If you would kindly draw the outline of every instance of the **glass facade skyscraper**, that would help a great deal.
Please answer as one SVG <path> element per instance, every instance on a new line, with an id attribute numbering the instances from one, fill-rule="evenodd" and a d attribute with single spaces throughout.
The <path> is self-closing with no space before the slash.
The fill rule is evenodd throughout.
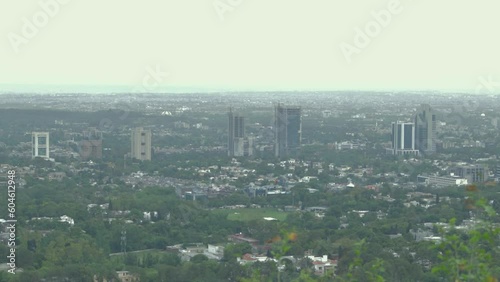
<path id="1" fill-rule="evenodd" d="M 415 127 L 416 131 L 415 142 L 416 148 L 423 154 L 431 154 L 436 152 L 436 115 L 433 109 L 427 104 L 422 104 L 420 108 L 418 109 L 414 119 Z"/>
<path id="2" fill-rule="evenodd" d="M 297 152 L 300 148 L 301 144 L 302 130 L 301 107 L 286 107 L 279 103 L 275 108 L 275 122 L 274 126 L 275 134 L 275 156 L 280 158 L 288 156 L 289 154 Z"/>

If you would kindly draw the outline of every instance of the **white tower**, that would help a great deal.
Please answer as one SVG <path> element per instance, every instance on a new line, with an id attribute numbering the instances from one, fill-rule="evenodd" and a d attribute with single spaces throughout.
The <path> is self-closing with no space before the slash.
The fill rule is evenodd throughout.
<path id="1" fill-rule="evenodd" d="M 32 158 L 39 157 L 41 157 L 45 159 L 49 159 L 49 132 L 32 132 Z"/>

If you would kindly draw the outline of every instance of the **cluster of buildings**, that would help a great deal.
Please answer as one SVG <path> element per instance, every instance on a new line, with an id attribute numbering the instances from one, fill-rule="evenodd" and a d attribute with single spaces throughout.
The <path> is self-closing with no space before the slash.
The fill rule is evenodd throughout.
<path id="1" fill-rule="evenodd" d="M 302 116 L 300 107 L 287 107 L 282 104 L 278 104 L 275 108 L 273 131 L 274 131 L 274 147 L 275 157 L 284 158 L 296 152 L 300 149 L 302 137 Z M 255 138 L 252 136 L 247 136 L 245 130 L 245 117 L 235 112 L 230 108 L 228 114 L 228 137 L 227 152 L 229 157 L 235 157 L 252 156 L 254 153 L 254 144 Z M 132 129 L 131 134 L 131 148 L 130 153 L 125 156 L 134 159 L 144 161 L 150 161 L 152 149 L 152 133 L 150 129 L 146 129 L 142 127 L 137 127 Z M 78 148 L 79 154 L 84 160 L 97 159 L 101 159 L 103 150 L 102 136 L 102 132 L 92 127 L 83 132 L 82 139 L 76 144 Z M 50 155 L 49 132 L 32 132 L 32 158 L 39 157 L 46 159 L 50 159 Z"/>
<path id="2" fill-rule="evenodd" d="M 73 143 L 77 145 L 79 155 L 83 160 L 98 159 L 102 158 L 103 145 L 102 144 L 102 132 L 92 127 L 82 132 L 82 140 Z M 49 160 L 53 160 L 50 156 L 51 145 L 50 144 L 50 132 L 32 132 L 32 159 L 37 157 Z"/>
<path id="3" fill-rule="evenodd" d="M 82 132 L 82 139 L 76 143 L 79 155 L 83 160 L 102 159 L 103 153 L 103 140 L 101 131 L 94 127 L 90 127 Z M 134 159 L 143 160 L 151 160 L 151 136 L 152 138 L 151 130 L 138 127 L 131 130 L 131 148 L 130 157 Z M 40 157 L 48 160 L 52 160 L 50 157 L 50 132 L 32 132 L 32 158 Z"/>
<path id="4" fill-rule="evenodd" d="M 414 156 L 431 154 L 436 152 L 436 131 L 437 113 L 429 104 L 423 104 L 418 109 L 411 122 L 405 121 L 392 122 L 391 147 L 388 152 L 395 155 L 407 155 Z M 274 151 L 274 155 L 280 159 L 287 159 L 300 149 L 302 140 L 302 114 L 301 107 L 293 107 L 277 104 L 274 108 L 274 122 L 271 128 L 274 139 L 270 146 Z M 483 165 L 465 165 L 458 165 L 452 170 L 447 170 L 446 175 L 437 173 L 430 175 L 419 175 L 417 181 L 418 182 L 436 186 L 462 185 L 488 181 L 488 168 Z M 247 135 L 245 128 L 246 118 L 230 108 L 228 112 L 228 129 L 227 152 L 228 156 L 234 157 L 253 156 L 256 147 L 256 138 Z M 95 128 L 89 127 L 82 134 L 78 134 L 78 141 L 71 140 L 67 142 L 77 146 L 79 153 L 73 153 L 85 160 L 92 160 L 103 159 L 103 143 L 102 132 Z M 131 130 L 131 148 L 126 157 L 137 160 L 146 161 L 151 160 L 152 150 L 152 134 L 151 129 L 138 127 Z M 52 160 L 51 157 L 58 156 L 58 150 L 51 147 L 49 132 L 32 132 L 32 158 L 39 157 Z M 334 143 L 336 150 L 351 150 L 363 148 L 367 145 L 360 142 L 348 142 Z M 213 176 L 212 181 L 225 180 L 233 180 L 242 173 L 233 172 Z M 500 180 L 500 165 L 494 171 L 496 180 Z M 318 174 L 322 172 L 322 168 L 317 170 Z M 203 175 L 204 171 L 199 171 L 199 175 Z M 344 176 L 341 170 L 339 177 Z M 224 150 L 223 145 L 219 149 Z M 27 142 L 25 147 L 30 146 Z"/>
<path id="5" fill-rule="evenodd" d="M 287 260 L 293 264 L 298 269 L 300 269 L 301 261 L 306 260 L 310 261 L 312 270 L 314 271 L 316 275 L 323 276 L 329 273 L 331 275 L 335 273 L 337 265 L 337 259 L 330 259 L 327 255 L 319 256 L 312 255 L 312 249 L 305 252 L 304 256 L 282 256 L 279 260 L 262 253 L 268 251 L 271 246 L 265 245 L 260 245 L 258 240 L 248 237 L 241 233 L 236 233 L 238 234 L 229 235 L 228 240 L 233 243 L 244 243 L 249 244 L 252 248 L 252 253 L 247 253 L 237 258 L 237 262 L 242 265 L 246 265 L 258 262 L 263 262 L 272 261 L 278 264 L 278 270 L 283 272 L 284 266 L 284 260 Z M 189 261 L 194 257 L 201 254 L 205 256 L 209 259 L 218 260 L 222 260 L 224 256 L 224 251 L 225 247 L 220 245 L 202 244 L 198 243 L 183 248 L 183 244 L 169 246 L 165 249 L 169 252 L 175 253 L 180 257 L 182 261 Z"/>
<path id="6" fill-rule="evenodd" d="M 46 217 L 36 217 L 31 219 L 31 221 L 57 221 L 62 223 L 66 223 L 72 226 L 74 226 L 74 219 L 68 216 L 64 215 L 58 218 Z"/>

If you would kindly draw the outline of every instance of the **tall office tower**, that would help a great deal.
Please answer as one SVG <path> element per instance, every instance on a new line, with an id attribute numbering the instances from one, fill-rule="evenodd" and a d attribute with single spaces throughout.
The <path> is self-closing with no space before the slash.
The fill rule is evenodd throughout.
<path id="1" fill-rule="evenodd" d="M 79 153 L 82 159 L 88 160 L 89 159 L 102 159 L 102 132 L 95 128 L 96 127 L 92 127 L 87 130 L 83 131 L 83 139 L 79 143 L 79 149 L 80 149 Z"/>
<path id="2" fill-rule="evenodd" d="M 151 141 L 152 135 L 151 130 L 146 130 L 141 127 L 139 127 L 132 130 L 131 143 L 131 158 L 142 160 L 151 160 Z"/>
<path id="3" fill-rule="evenodd" d="M 422 104 L 418 110 L 416 114 L 414 119 L 415 129 L 415 145 L 418 150 L 423 154 L 431 154 L 436 152 L 436 115 L 432 108 L 427 104 Z"/>
<path id="4" fill-rule="evenodd" d="M 236 143 L 243 142 L 239 140 L 245 138 L 245 131 L 244 127 L 245 125 L 244 121 L 244 117 L 238 114 L 234 113 L 232 108 L 230 108 L 228 114 L 228 152 L 228 156 L 232 157 L 233 156 L 240 156 L 239 152 L 237 152 L 237 148 Z"/>
<path id="5" fill-rule="evenodd" d="M 44 159 L 48 159 L 50 158 L 49 153 L 50 153 L 49 142 L 49 132 L 32 132 L 32 158 L 39 157 L 46 158 Z"/>
<path id="6" fill-rule="evenodd" d="M 275 156 L 281 158 L 288 156 L 288 155 L 296 152 L 300 149 L 301 143 L 301 131 L 302 127 L 301 112 L 301 107 L 286 107 L 279 103 L 275 108 L 275 122 L 274 126 L 275 134 Z"/>
<path id="7" fill-rule="evenodd" d="M 415 149 L 415 127 L 413 123 L 397 122 L 392 124 L 392 154 L 397 155 L 418 155 L 419 151 Z"/>

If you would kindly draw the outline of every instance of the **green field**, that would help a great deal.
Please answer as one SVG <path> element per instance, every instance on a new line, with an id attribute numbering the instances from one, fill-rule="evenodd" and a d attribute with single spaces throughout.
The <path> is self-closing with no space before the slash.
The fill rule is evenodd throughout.
<path id="1" fill-rule="evenodd" d="M 241 221 L 262 220 L 265 217 L 270 217 L 275 218 L 281 221 L 285 220 L 287 216 L 286 212 L 279 211 L 273 208 L 263 208 L 259 209 L 255 208 L 244 208 L 240 209 L 219 209 L 212 211 L 214 212 L 223 214 L 227 214 L 227 220 Z"/>
<path id="2" fill-rule="evenodd" d="M 142 263 L 143 262 L 145 257 L 149 255 L 150 256 L 155 259 L 159 260 L 166 256 L 170 256 L 173 254 L 164 250 L 152 249 L 146 249 L 148 250 L 130 251 L 125 254 L 128 255 L 133 255 L 136 259 Z M 124 255 L 121 253 L 113 253 L 115 254 L 110 254 L 110 258 L 112 262 L 120 263 L 124 262 Z"/>

